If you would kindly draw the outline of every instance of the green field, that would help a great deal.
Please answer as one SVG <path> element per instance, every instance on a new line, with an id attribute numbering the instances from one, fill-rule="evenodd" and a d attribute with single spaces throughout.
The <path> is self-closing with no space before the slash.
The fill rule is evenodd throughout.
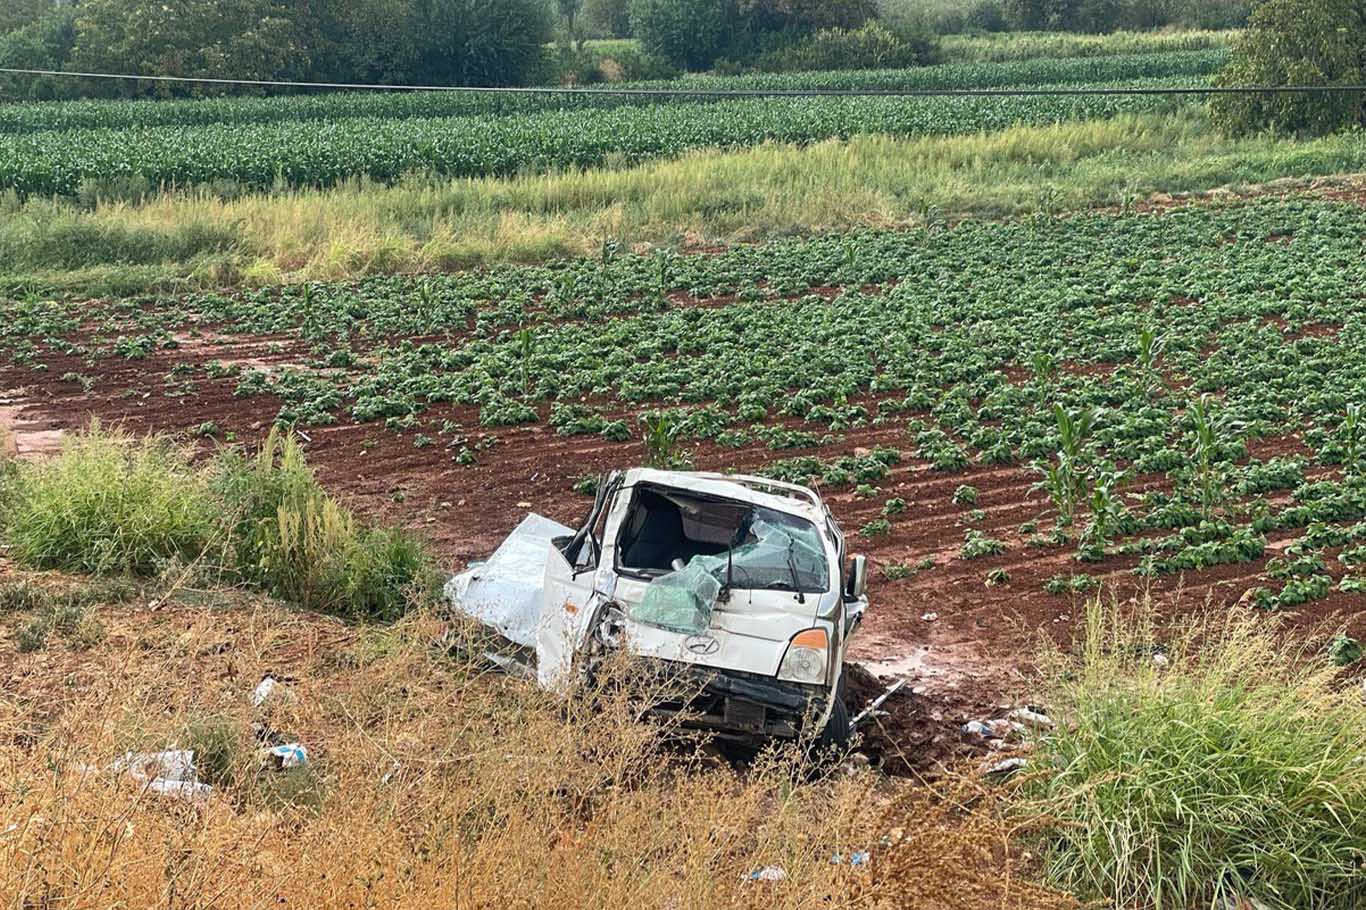
<path id="1" fill-rule="evenodd" d="M 1095 119 L 1136 112 L 1170 110 L 1178 102 L 1161 97 L 937 98 L 834 97 L 730 100 L 704 104 L 692 100 L 624 106 L 622 98 L 588 99 L 585 111 L 578 98 L 403 94 L 224 100 L 168 104 L 91 102 L 18 106 L 0 114 L 0 185 L 24 195 L 70 195 L 92 186 L 114 189 L 134 181 L 150 188 L 212 184 L 259 190 L 292 186 L 325 186 L 353 176 L 389 182 L 411 173 L 466 177 L 637 163 L 700 148 L 742 148 L 768 142 L 801 143 L 870 134 L 910 137 L 997 130 L 1016 125 Z M 641 87 L 700 87 L 721 90 L 996 88 L 1025 86 L 1192 85 L 1219 69 L 1226 57 L 1218 50 L 1015 63 L 949 66 L 922 70 L 690 79 Z"/>

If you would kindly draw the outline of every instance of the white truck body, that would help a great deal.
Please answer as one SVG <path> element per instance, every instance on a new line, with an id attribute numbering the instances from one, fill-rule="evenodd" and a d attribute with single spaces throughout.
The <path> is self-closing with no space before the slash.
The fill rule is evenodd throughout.
<path id="1" fill-rule="evenodd" d="M 635 469 L 603 477 L 592 511 L 577 531 L 536 515 L 529 516 L 488 561 L 453 578 L 446 589 L 451 604 L 534 655 L 536 675 L 543 687 L 561 689 L 570 684 L 590 653 L 623 646 L 638 657 L 698 676 L 705 692 L 687 707 L 701 726 L 744 739 L 788 738 L 824 731 L 831 723 L 848 725 L 840 686 L 848 641 L 867 609 L 864 560 L 847 554 L 843 534 L 818 494 L 808 488 L 755 477 Z M 832 730 L 839 741 L 845 730 Z"/>

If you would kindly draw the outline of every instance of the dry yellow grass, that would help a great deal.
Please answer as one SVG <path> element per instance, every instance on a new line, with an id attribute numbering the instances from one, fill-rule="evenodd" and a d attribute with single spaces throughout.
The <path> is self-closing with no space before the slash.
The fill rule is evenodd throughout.
<path id="1" fill-rule="evenodd" d="M 91 607 L 106 635 L 86 651 L 54 633 L 43 650 L 18 654 L 13 633 L 0 638 L 5 685 L 0 701 L 0 907 L 310 907 L 610 908 L 1057 907 L 1068 903 L 1027 883 L 992 802 L 945 789 L 928 789 L 863 773 L 812 783 L 788 760 L 772 756 L 741 772 L 702 753 L 664 744 L 621 697 L 565 703 L 432 647 L 441 621 L 419 614 L 391 628 L 360 628 L 230 594 L 185 591 L 152 605 L 145 592 L 126 605 Z M 219 743 L 214 776 L 216 791 L 201 807 L 145 792 L 127 777 L 93 769 L 127 750 Z M 308 744 L 313 758 L 308 774 L 260 772 L 251 747 L 251 724 L 262 719 Z M 247 696 L 265 672 L 290 676 L 290 697 L 267 702 L 264 717 Z M 872 848 L 872 863 L 857 869 L 830 863 L 830 854 Z M 744 874 L 769 865 L 786 869 L 785 881 L 746 883 Z M 23 601 L 0 576 L 0 611 Z M 24 610 L 0 618 L 12 630 L 29 620 Z"/>

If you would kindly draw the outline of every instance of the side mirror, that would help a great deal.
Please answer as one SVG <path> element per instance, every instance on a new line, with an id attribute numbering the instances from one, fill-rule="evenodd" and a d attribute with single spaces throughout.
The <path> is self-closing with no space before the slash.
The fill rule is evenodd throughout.
<path id="1" fill-rule="evenodd" d="M 857 600 L 865 595 L 868 571 L 867 558 L 862 555 L 856 555 L 852 557 L 846 586 L 846 594 L 848 598 Z"/>

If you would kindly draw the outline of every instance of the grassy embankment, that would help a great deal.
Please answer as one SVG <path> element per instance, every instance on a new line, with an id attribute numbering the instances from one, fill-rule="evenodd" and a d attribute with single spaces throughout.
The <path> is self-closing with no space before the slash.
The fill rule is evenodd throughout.
<path id="1" fill-rule="evenodd" d="M 309 489 L 303 500 L 276 496 L 276 523 L 319 497 L 300 461 L 270 455 L 194 469 L 168 445 L 98 433 L 75 440 L 48 465 L 0 464 L 0 534 L 25 565 L 132 569 L 130 574 L 79 579 L 0 566 L 0 652 L 10 672 L 0 715 L 0 900 L 11 906 L 252 906 L 523 907 L 1064 907 L 1072 902 L 1029 881 L 1036 874 L 1081 896 L 1137 907 L 1198 907 L 1251 897 L 1273 908 L 1351 908 L 1366 895 L 1366 691 L 1344 681 L 1315 640 L 1288 639 L 1273 621 L 1244 611 L 1189 624 L 1175 637 L 1156 634 L 1150 615 L 1092 605 L 1081 647 L 1042 662 L 1059 728 L 1040 737 L 1030 772 L 1011 786 L 887 782 L 869 770 L 812 779 L 798 752 L 767 754 L 742 773 L 638 719 L 638 688 L 604 683 L 564 702 L 485 668 L 472 632 L 448 627 L 421 596 L 397 623 L 345 623 L 265 599 L 268 592 L 294 597 L 265 578 L 230 587 L 190 553 L 214 553 L 206 507 L 228 501 L 244 478 L 257 490 Z M 199 777 L 215 791 L 196 805 L 156 794 L 108 765 L 119 754 L 176 747 L 195 749 Z M 282 773 L 263 769 L 254 724 L 301 739 L 311 749 L 309 764 Z M 301 568 L 317 557 L 273 548 L 266 519 L 222 524 L 232 554 L 249 541 Z M 287 678 L 289 691 L 255 708 L 246 695 L 266 672 Z M 866 848 L 871 861 L 857 868 L 830 860 Z M 748 882 L 751 871 L 781 867 L 782 881 Z"/>
<path id="2" fill-rule="evenodd" d="M 206 195 L 164 194 L 142 204 L 109 203 L 87 208 L 51 201 L 9 202 L 0 225 L 0 282 L 9 287 L 64 288 L 113 293 L 155 286 L 265 284 L 306 279 L 338 279 L 383 272 L 441 270 L 596 254 L 607 241 L 629 246 L 696 246 L 828 231 L 915 226 L 931 218 L 988 217 L 1122 204 L 1152 194 L 1244 188 L 1274 180 L 1366 171 L 1366 140 L 1357 134 L 1307 141 L 1262 137 L 1231 139 L 1216 134 L 1198 109 L 1170 116 L 1146 116 L 912 141 L 869 136 L 803 148 L 768 146 L 737 152 L 707 152 L 633 168 L 452 181 L 414 179 L 394 187 L 355 182 L 328 190 L 298 190 L 226 200 Z"/>

